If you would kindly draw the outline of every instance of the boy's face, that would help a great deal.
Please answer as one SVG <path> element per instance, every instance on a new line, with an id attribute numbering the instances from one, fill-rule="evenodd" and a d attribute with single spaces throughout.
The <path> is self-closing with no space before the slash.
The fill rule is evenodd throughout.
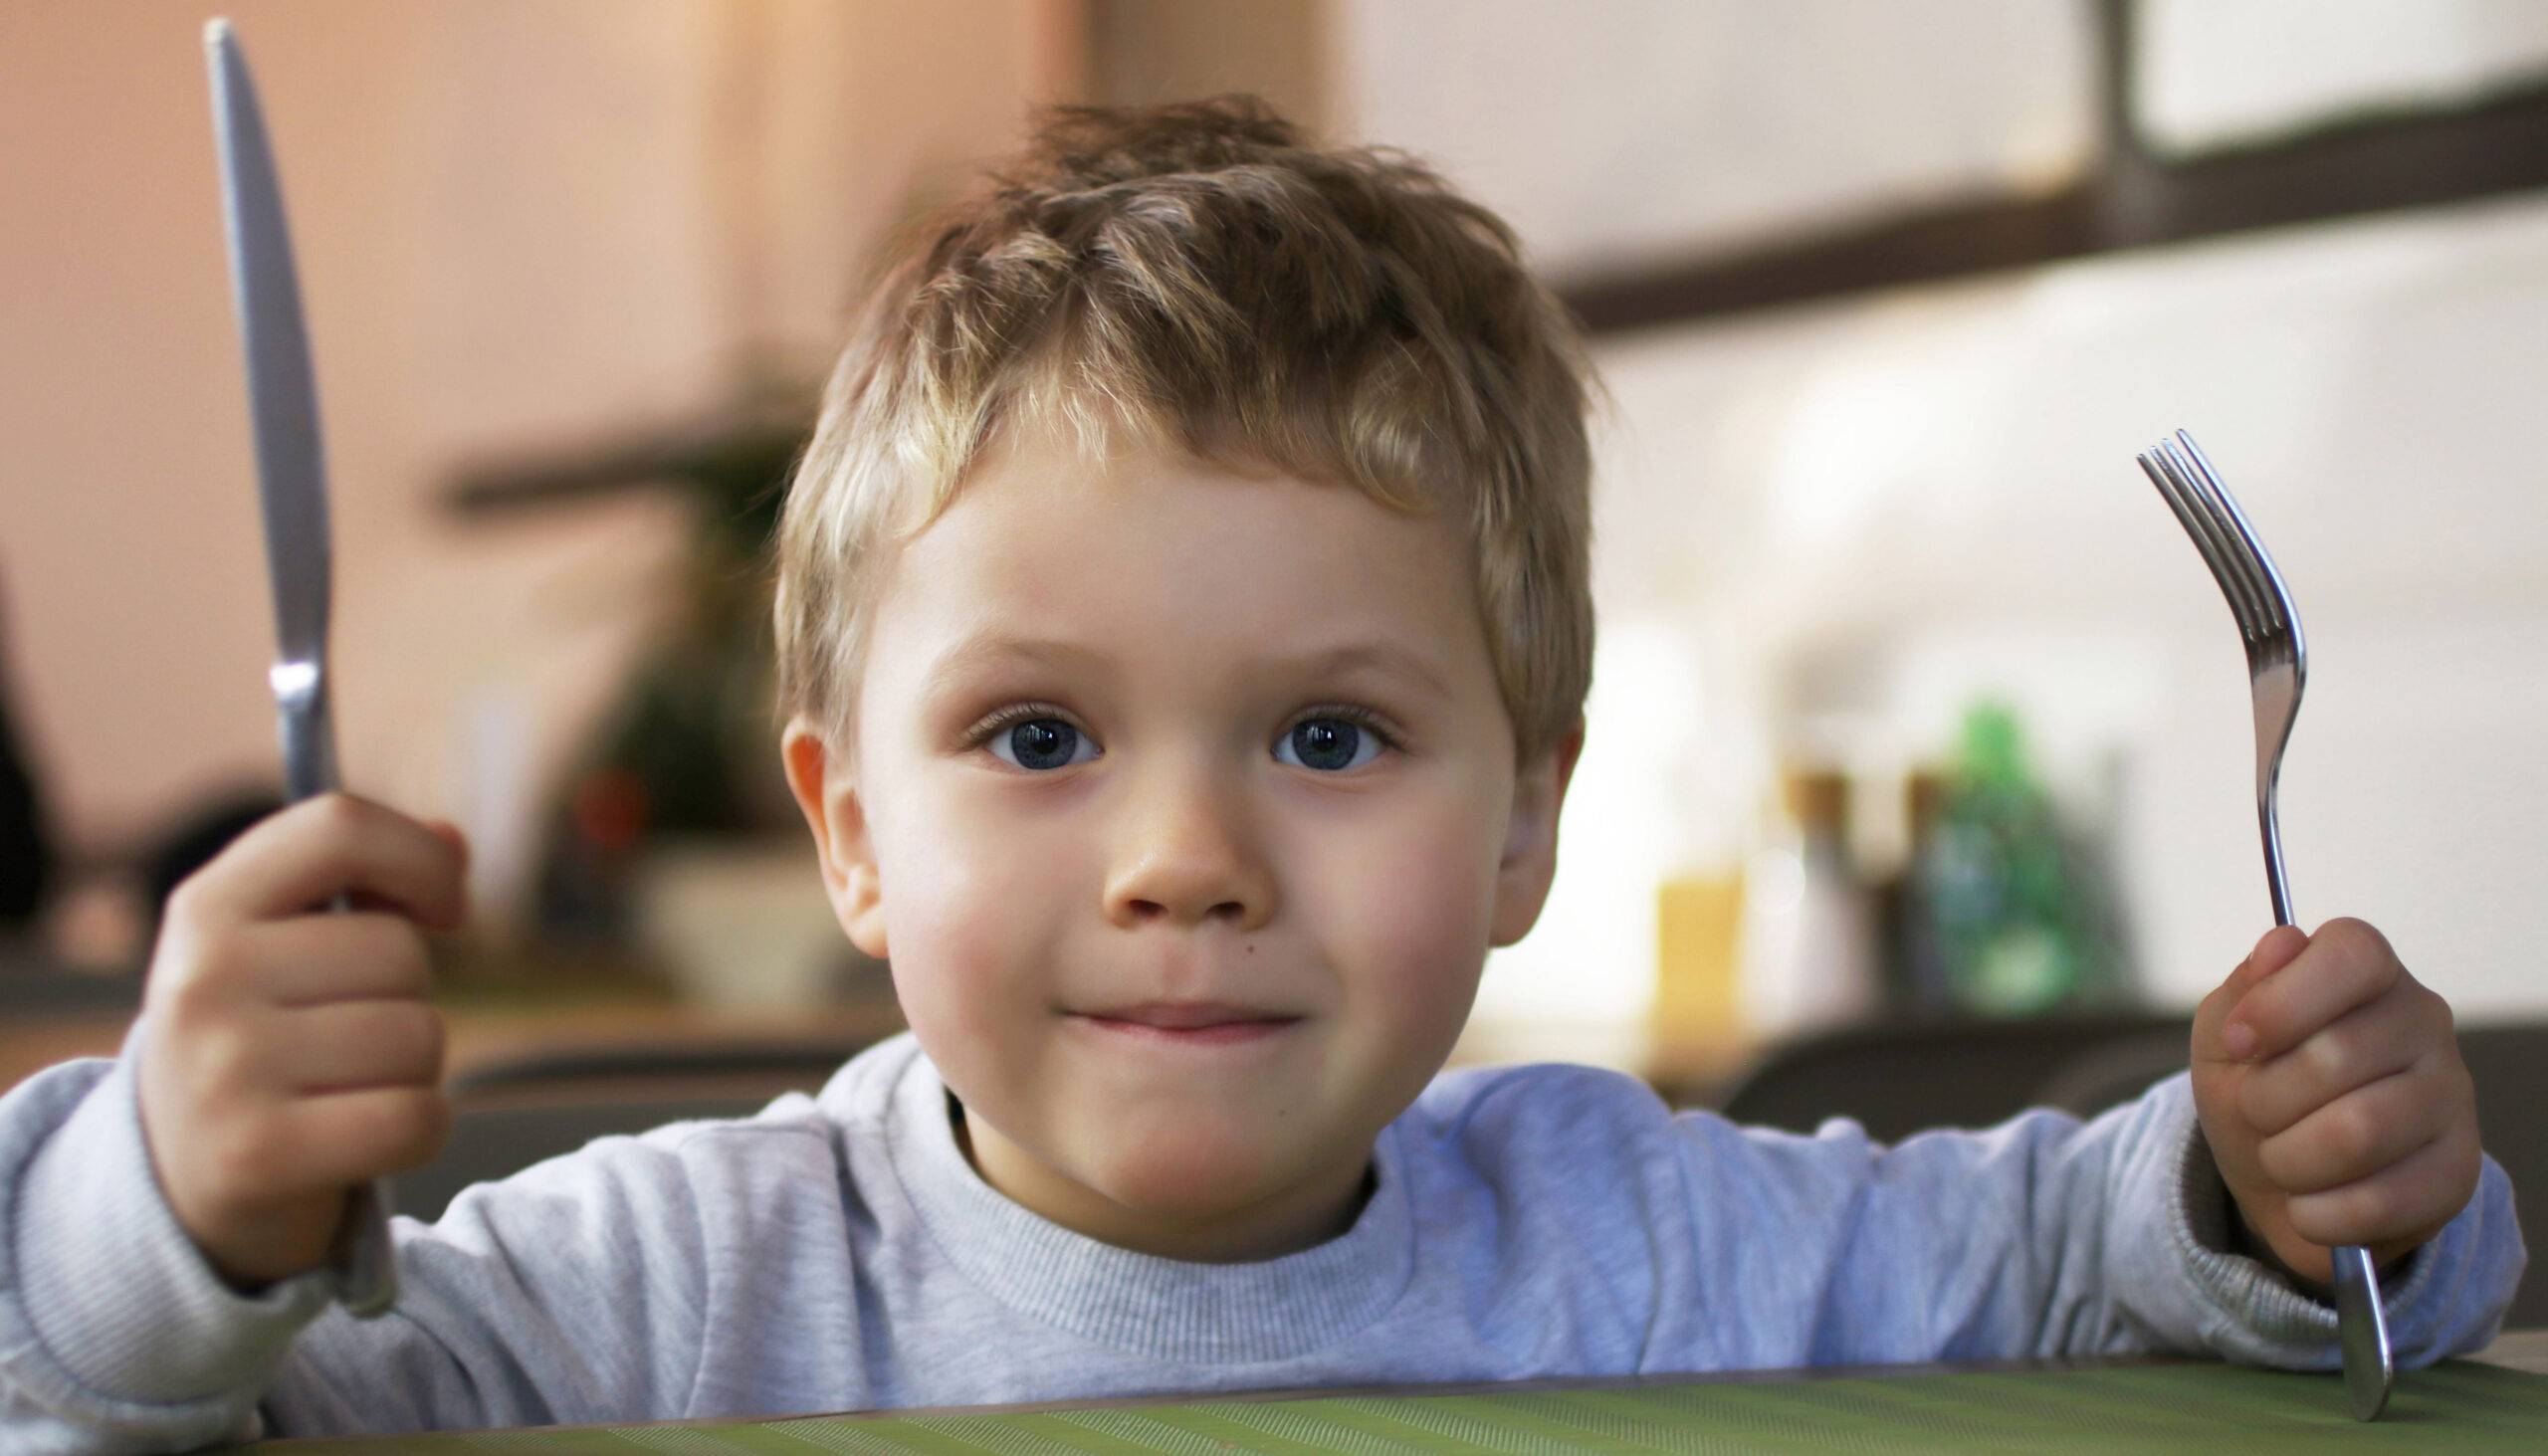
<path id="1" fill-rule="evenodd" d="M 1122 452 L 1101 467 L 1032 442 L 987 459 L 945 515 L 898 553 L 874 618 L 860 702 L 855 784 L 802 721 L 789 727 L 782 751 L 844 929 L 865 952 L 887 958 L 915 1034 L 963 1105 L 973 1164 L 995 1188 L 1057 1222 L 1116 1244 L 1194 1261 L 1268 1257 L 1341 1233 L 1358 1208 L 1372 1141 L 1444 1063 L 1471 1005 L 1487 947 L 1517 941 L 1537 917 L 1554 871 L 1556 818 L 1580 737 L 1518 771 L 1458 529 L 1442 519 L 1399 517 L 1350 489 L 1238 476 L 1176 456 Z"/>

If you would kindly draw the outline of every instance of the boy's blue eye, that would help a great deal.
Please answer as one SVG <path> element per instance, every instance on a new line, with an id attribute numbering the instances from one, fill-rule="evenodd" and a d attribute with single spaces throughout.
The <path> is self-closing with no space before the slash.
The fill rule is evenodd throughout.
<path id="1" fill-rule="evenodd" d="M 1073 726 L 1056 719 L 1039 717 L 1014 723 L 993 731 L 988 738 L 995 755 L 1024 769 L 1041 770 L 1062 767 L 1084 759 L 1074 756 L 1081 746 L 1093 747 Z M 1004 745 L 1009 751 L 999 752 Z"/>
<path id="2" fill-rule="evenodd" d="M 1099 755 L 1095 743 L 1073 725 L 1038 705 L 1019 705 L 973 733 L 974 742 L 988 745 L 995 757 L 1034 773 L 1071 766 Z M 1275 744 L 1277 760 L 1325 773 L 1339 772 L 1369 763 L 1391 739 L 1376 721 L 1366 721 L 1363 712 L 1340 707 L 1297 721 Z"/>
<path id="3" fill-rule="evenodd" d="M 1348 718 L 1321 717 L 1302 720 L 1289 730 L 1278 745 L 1278 759 L 1283 748 L 1291 748 L 1298 756 L 1291 760 L 1309 768 L 1337 772 L 1369 762 L 1380 747 L 1378 732 Z"/>

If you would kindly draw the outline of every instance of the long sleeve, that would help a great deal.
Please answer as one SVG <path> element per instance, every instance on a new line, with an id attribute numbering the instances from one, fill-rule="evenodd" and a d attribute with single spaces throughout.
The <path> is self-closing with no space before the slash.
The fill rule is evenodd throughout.
<path id="1" fill-rule="evenodd" d="M 1738 1128 L 1702 1114 L 1679 1118 L 1703 1285 L 1744 1311 L 1745 1345 L 1728 1364 L 1860 1363 L 2172 1351 L 2291 1367 L 2328 1367 L 2337 1361 L 2335 1313 L 2229 1246 L 2227 1196 L 2196 1126 L 2189 1081 L 2181 1075 L 2090 1123 L 2039 1111 L 1987 1131 L 1926 1133 L 1886 1148 L 1843 1120 L 1809 1138 Z M 2506 1175 L 2489 1159 L 2470 1205 L 2400 1270 L 2383 1294 L 2400 1362 L 2416 1366 L 2481 1346 L 2499 1327 L 2524 1263 Z"/>
<path id="2" fill-rule="evenodd" d="M 790 1186 L 814 1192 L 788 1209 L 810 1237 L 838 1236 L 837 1169 L 818 1122 L 671 1126 L 637 1139 L 614 1139 L 462 1194 L 438 1224 L 394 1219 L 400 1302 L 380 1319 L 357 1321 L 332 1304 L 332 1275 L 318 1270 L 245 1297 L 220 1280 L 175 1219 L 149 1165 L 128 1059 L 56 1066 L 0 1099 L 0 1448 L 15 1451 L 168 1451 L 272 1435 L 520 1425 L 582 1420 L 666 1418 L 686 1414 L 698 1392 L 711 1242 L 745 1258 L 753 1242 L 703 1217 L 693 1194 L 691 1148 L 700 1127 L 745 1128 L 757 1154 L 727 1168 L 725 1211 L 786 1202 Z"/>
<path id="3" fill-rule="evenodd" d="M 1180 1393 L 2177 1350 L 2293 1367 L 2333 1363 L 2335 1315 L 2228 1248 L 2226 1195 L 2197 1132 L 2183 1077 L 2088 1124 L 2050 1113 L 1881 1146 L 1843 1121 L 1808 1137 L 1738 1128 L 1708 1113 L 1673 1113 L 1634 1079 L 1585 1068 L 1476 1069 L 1442 1077 L 1377 1142 L 1373 1195 L 1345 1235 L 1266 1262 L 1191 1265 L 1108 1246 L 1043 1220 L 983 1183 L 957 1145 L 938 1074 L 908 1035 L 862 1053 L 815 1099 L 784 1097 L 756 1117 L 608 1139 L 461 1194 L 436 1225 L 394 1220 L 401 1298 L 383 1319 L 351 1320 L 317 1274 L 244 1298 L 217 1280 L 169 1212 L 151 1170 L 123 1064 L 69 1063 L 0 1098 L 0 1450 L 169 1451 L 251 1436 L 647 1420 Z M 2399 1359 L 2417 1365 L 2482 1345 L 2500 1322 L 2524 1263 L 2506 1179 L 2490 1161 L 2474 1199 L 2384 1291 Z"/>

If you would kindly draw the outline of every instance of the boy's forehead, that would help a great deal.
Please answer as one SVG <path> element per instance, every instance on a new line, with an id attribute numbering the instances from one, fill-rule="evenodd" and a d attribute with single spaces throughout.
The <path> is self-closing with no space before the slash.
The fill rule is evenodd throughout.
<path id="1" fill-rule="evenodd" d="M 1272 475 L 1238 475 L 1202 462 L 1152 454 L 1113 458 L 1102 466 L 1012 451 L 968 481 L 943 514 L 895 552 L 876 627 L 930 660 L 929 673 L 1038 659 L 1051 667 L 1187 640 L 1211 640 L 1307 668 L 1387 673 L 1439 690 L 1486 650 L 1464 539 L 1442 514 L 1409 517 L 1348 488 Z"/>
<path id="2" fill-rule="evenodd" d="M 1326 679 L 1366 678 L 1394 684 L 1412 694 L 1436 700 L 1452 700 L 1458 692 L 1437 656 L 1394 635 L 1366 634 L 1340 636 L 1320 634 L 1310 640 L 1317 645 L 1281 646 L 1266 644 L 1243 662 L 1248 669 L 1281 676 Z M 1047 668 L 1059 671 L 1112 672 L 1120 665 L 1103 645 L 1092 645 L 1072 638 L 1023 635 L 992 627 L 945 641 L 929 664 L 931 680 L 956 683 L 1013 668 Z"/>

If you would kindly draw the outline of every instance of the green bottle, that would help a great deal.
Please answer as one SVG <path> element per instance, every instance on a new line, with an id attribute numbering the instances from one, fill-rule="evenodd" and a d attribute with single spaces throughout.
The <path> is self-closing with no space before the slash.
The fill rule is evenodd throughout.
<path id="1" fill-rule="evenodd" d="M 2114 988 L 2113 962 L 2096 930 L 2104 921 L 2096 901 L 2103 887 L 2089 883 L 2065 841 L 2053 803 L 2028 766 L 2017 719 L 2005 705 L 1986 701 L 1967 712 L 1958 752 L 1920 856 L 1921 893 L 1935 967 L 1950 1005 L 1959 1012 L 1998 1017 L 2025 1016 L 2107 997 Z"/>

